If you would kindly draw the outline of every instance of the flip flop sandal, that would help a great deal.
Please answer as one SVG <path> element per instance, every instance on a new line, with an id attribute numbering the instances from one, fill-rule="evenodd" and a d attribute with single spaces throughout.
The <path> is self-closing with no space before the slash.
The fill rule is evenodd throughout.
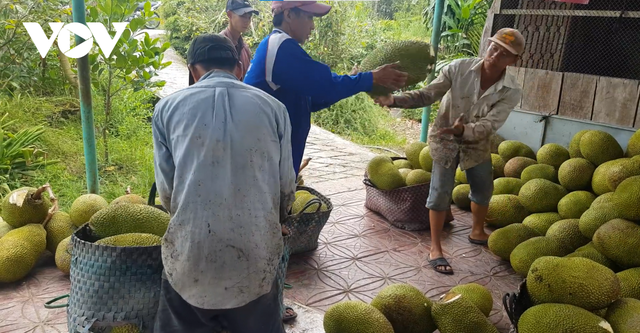
<path id="1" fill-rule="evenodd" d="M 453 270 L 439 269 L 438 270 L 438 266 L 447 266 L 451 267 L 447 260 L 443 257 L 440 257 L 432 260 L 428 260 L 429 263 L 436 272 L 444 274 L 450 275 L 454 274 Z"/>
<path id="2" fill-rule="evenodd" d="M 283 322 L 287 322 L 292 320 L 296 318 L 297 316 L 297 314 L 291 307 L 287 306 L 285 308 L 285 312 L 283 315 Z M 290 315 L 287 313 L 288 311 L 292 313 Z"/>
<path id="3" fill-rule="evenodd" d="M 468 239 L 470 243 L 478 245 L 482 245 L 486 246 L 488 244 L 488 240 L 478 240 L 474 239 L 469 236 L 468 235 Z"/>

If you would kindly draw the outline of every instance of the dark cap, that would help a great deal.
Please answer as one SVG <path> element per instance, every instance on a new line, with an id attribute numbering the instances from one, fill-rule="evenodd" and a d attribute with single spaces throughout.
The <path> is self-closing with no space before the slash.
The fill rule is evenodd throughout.
<path id="1" fill-rule="evenodd" d="M 259 11 L 252 7 L 250 3 L 248 1 L 244 0 L 228 0 L 227 2 L 226 9 L 227 11 L 231 11 L 240 16 L 245 14 L 251 12 L 257 15 L 259 14 Z"/>
<path id="2" fill-rule="evenodd" d="M 193 39 L 187 52 L 187 63 L 191 65 L 208 60 L 219 59 L 232 59 L 238 61 L 239 56 L 237 51 L 230 39 L 225 36 L 218 34 L 202 34 Z M 194 83 L 193 77 L 189 73 L 189 85 Z"/>

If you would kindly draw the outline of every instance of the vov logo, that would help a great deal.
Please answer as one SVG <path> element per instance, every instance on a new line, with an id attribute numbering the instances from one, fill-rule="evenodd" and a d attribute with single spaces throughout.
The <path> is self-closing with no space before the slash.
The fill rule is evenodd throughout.
<path id="1" fill-rule="evenodd" d="M 88 54 L 92 48 L 94 39 L 105 56 L 109 58 L 118 40 L 122 35 L 128 24 L 127 22 L 117 22 L 112 24 L 116 31 L 114 38 L 112 39 L 104 25 L 102 23 L 88 22 L 84 24 L 77 22 L 66 24 L 59 22 L 52 22 L 48 23 L 52 31 L 51 37 L 47 37 L 42 27 L 39 23 L 25 22 L 23 24 L 32 40 L 39 52 L 42 58 L 46 56 L 56 38 L 58 39 L 58 44 L 61 51 L 69 58 L 80 58 Z M 70 47 L 70 39 L 72 33 L 86 40 L 72 49 Z"/>

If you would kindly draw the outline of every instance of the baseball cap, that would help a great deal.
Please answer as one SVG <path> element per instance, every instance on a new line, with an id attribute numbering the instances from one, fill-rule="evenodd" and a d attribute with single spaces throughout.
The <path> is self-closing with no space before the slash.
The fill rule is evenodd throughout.
<path id="1" fill-rule="evenodd" d="M 228 0 L 226 6 L 226 11 L 231 11 L 238 15 L 243 15 L 247 13 L 251 12 L 257 15 L 259 15 L 259 11 L 252 7 L 250 3 L 248 1 L 244 0 Z"/>
<path id="2" fill-rule="evenodd" d="M 275 15 L 286 10 L 287 9 L 298 8 L 303 11 L 308 12 L 317 16 L 323 16 L 329 13 L 332 7 L 329 5 L 318 3 L 315 1 L 272 1 L 272 9 L 273 15 Z"/>
<path id="3" fill-rule="evenodd" d="M 521 55 L 524 50 L 525 42 L 524 38 L 521 33 L 517 30 L 512 28 L 505 28 L 498 30 L 494 36 L 489 38 L 489 40 L 498 44 L 502 46 L 512 53 L 516 55 Z"/>
<path id="4" fill-rule="evenodd" d="M 203 61 L 215 59 L 231 59 L 238 60 L 239 56 L 237 51 L 230 39 L 225 36 L 218 34 L 202 34 L 193 39 L 187 52 L 187 63 L 192 65 Z M 189 72 L 189 85 L 194 84 L 194 79 Z"/>

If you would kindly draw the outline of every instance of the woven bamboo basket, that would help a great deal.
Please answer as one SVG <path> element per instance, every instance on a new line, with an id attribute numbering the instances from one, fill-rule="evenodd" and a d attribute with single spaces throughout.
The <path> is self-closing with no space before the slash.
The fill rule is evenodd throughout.
<path id="1" fill-rule="evenodd" d="M 517 292 L 513 293 L 506 293 L 503 297 L 503 305 L 511 323 L 511 328 L 510 333 L 518 333 L 517 326 L 519 319 L 524 312 L 528 309 L 534 305 L 528 293 L 526 285 L 526 278 L 520 284 Z"/>
<path id="2" fill-rule="evenodd" d="M 284 316 L 286 309 L 284 302 L 284 290 L 286 275 L 290 254 L 289 241 L 292 235 L 291 230 L 285 226 L 285 228 L 289 231 L 289 235 L 283 236 L 283 253 L 280 261 L 278 266 L 277 277 L 278 291 L 280 307 L 282 315 Z"/>
<path id="3" fill-rule="evenodd" d="M 289 241 L 291 255 L 312 251 L 318 247 L 318 242 L 319 236 L 330 216 L 333 206 L 330 199 L 310 187 L 302 186 L 297 186 L 297 191 L 305 190 L 318 197 L 309 201 L 305 206 L 301 213 L 294 215 L 289 215 L 285 220 L 283 224 L 287 226 L 292 232 L 292 236 Z M 303 212 L 308 208 L 314 205 L 318 207 L 315 212 Z M 327 206 L 327 210 L 320 210 L 322 202 Z"/>

